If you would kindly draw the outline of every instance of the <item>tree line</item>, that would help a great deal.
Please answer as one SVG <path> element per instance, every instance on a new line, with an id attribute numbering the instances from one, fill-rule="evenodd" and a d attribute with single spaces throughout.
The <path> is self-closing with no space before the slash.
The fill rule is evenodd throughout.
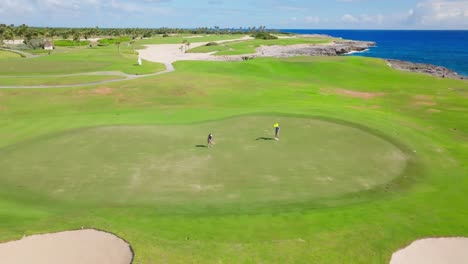
<path id="1" fill-rule="evenodd" d="M 267 30 L 265 26 L 241 28 L 221 28 L 218 26 L 207 28 L 209 27 L 203 27 L 191 29 L 175 28 L 168 28 L 164 27 L 160 28 L 101 28 L 97 27 L 93 28 L 66 28 L 44 27 L 31 27 L 25 24 L 19 25 L 12 25 L 0 24 L 0 45 L 6 40 L 23 39 L 25 43 L 33 39 L 38 38 L 55 39 L 53 38 L 72 39 L 76 41 L 100 36 L 115 37 L 129 36 L 131 39 L 148 38 L 157 35 L 182 34 L 182 33 L 191 34 L 249 34 L 261 32 L 271 32 L 271 30 Z"/>

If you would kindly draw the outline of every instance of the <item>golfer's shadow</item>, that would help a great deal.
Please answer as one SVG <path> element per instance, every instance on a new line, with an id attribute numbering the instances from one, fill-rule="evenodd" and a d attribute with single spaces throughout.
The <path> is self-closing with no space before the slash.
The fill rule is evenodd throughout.
<path id="1" fill-rule="evenodd" d="M 208 146 L 206 145 L 197 145 L 194 147 L 199 148 L 208 148 Z"/>
<path id="2" fill-rule="evenodd" d="M 260 137 L 256 138 L 257 142 L 259 140 L 264 140 L 266 141 L 271 140 L 276 140 L 274 138 L 268 137 Z"/>

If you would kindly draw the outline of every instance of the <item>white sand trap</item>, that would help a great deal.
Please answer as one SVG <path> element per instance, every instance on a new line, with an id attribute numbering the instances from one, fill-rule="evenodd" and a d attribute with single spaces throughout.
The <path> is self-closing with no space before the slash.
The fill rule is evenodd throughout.
<path id="1" fill-rule="evenodd" d="M 128 243 L 113 234 L 108 233 L 91 229 L 71 231 L 39 235 L 28 236 L 20 240 L 8 242 L 0 244 L 0 263 L 5 264 L 106 264 L 131 264 L 133 257 L 133 253 Z"/>
<path id="2" fill-rule="evenodd" d="M 154 62 L 158 62 L 166 64 L 172 63 L 176 61 L 187 60 L 214 61 L 219 61 L 226 60 L 227 55 L 223 57 L 212 55 L 217 52 L 205 53 L 186 53 L 182 52 L 180 48 L 184 44 L 151 44 L 149 45 L 144 45 L 145 49 L 138 51 L 142 59 Z M 250 40 L 254 38 L 248 36 L 244 36 L 244 37 L 237 39 L 214 41 L 220 44 L 230 42 Z M 209 42 L 195 42 L 190 44 L 190 49 L 202 46 L 207 44 Z"/>
<path id="3" fill-rule="evenodd" d="M 415 241 L 407 247 L 396 252 L 392 256 L 390 264 L 464 264 L 468 263 L 468 238 L 429 238 Z"/>

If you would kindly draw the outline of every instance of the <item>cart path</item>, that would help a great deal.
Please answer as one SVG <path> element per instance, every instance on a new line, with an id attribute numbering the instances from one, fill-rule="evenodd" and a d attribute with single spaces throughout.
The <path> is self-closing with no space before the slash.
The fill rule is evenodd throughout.
<path id="1" fill-rule="evenodd" d="M 48 75 L 45 77 L 60 77 L 75 76 L 98 75 L 108 75 L 123 76 L 126 78 L 120 79 L 110 80 L 106 80 L 94 82 L 81 83 L 75 84 L 53 85 L 36 85 L 14 86 L 4 86 L 0 85 L 0 89 L 15 89 L 19 88 L 24 89 L 32 88 L 30 89 L 47 88 L 57 88 L 78 87 L 92 85 L 96 85 L 112 83 L 136 79 L 150 76 L 154 76 L 169 73 L 175 71 L 174 66 L 170 63 L 165 63 L 166 70 L 154 73 L 137 75 L 133 74 L 127 74 L 122 72 L 116 71 L 89 72 L 87 73 L 66 74 L 60 75 Z M 41 77 L 37 75 L 35 76 L 0 76 L 0 84 L 1 82 L 1 78 L 15 77 L 20 78 L 28 78 Z"/>
<path id="2" fill-rule="evenodd" d="M 40 85 L 2 86 L 1 83 L 1 78 L 15 77 L 20 78 L 30 78 L 39 77 L 39 75 L 23 76 L 0 76 L 0 89 L 14 89 L 19 88 L 23 89 L 34 88 L 58 88 L 77 87 L 93 85 L 98 85 L 118 82 L 132 80 L 145 77 L 159 75 L 174 72 L 176 68 L 171 64 L 176 61 L 185 60 L 194 60 L 225 61 L 230 59 L 226 57 L 231 57 L 237 60 L 241 59 L 239 55 L 229 56 L 212 56 L 216 52 L 206 53 L 188 53 L 180 51 L 181 44 L 153 44 L 149 45 L 145 45 L 145 49 L 138 51 L 142 59 L 149 61 L 163 63 L 167 70 L 149 74 L 142 74 L 138 75 L 134 74 L 128 74 L 117 71 L 106 71 L 82 73 L 55 75 L 46 75 L 46 77 L 61 77 L 74 76 L 97 75 L 109 75 L 122 76 L 126 78 L 121 79 L 72 84 L 56 85 Z M 245 36 L 241 38 L 227 40 L 213 41 L 220 44 L 224 43 L 251 40 L 255 38 L 249 36 Z M 190 44 L 190 48 L 193 48 L 205 45 L 209 42 L 196 42 Z M 25 56 L 29 56 L 26 53 Z"/>

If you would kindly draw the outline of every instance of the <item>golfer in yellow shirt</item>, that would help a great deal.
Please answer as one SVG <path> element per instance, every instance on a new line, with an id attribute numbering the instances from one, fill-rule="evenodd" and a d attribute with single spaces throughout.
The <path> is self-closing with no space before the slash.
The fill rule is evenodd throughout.
<path id="1" fill-rule="evenodd" d="M 279 137 L 280 127 L 278 123 L 276 123 L 272 126 L 275 128 L 275 140 L 279 140 Z"/>

